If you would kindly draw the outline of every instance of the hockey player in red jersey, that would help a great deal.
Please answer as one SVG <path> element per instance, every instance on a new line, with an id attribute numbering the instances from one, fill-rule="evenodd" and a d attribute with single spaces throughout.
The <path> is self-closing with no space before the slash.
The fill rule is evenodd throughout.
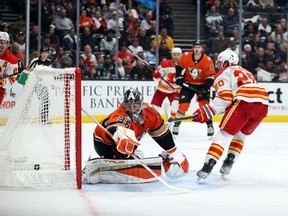
<path id="1" fill-rule="evenodd" d="M 161 63 L 156 70 L 152 74 L 155 80 L 158 80 L 158 84 L 157 89 L 154 94 L 151 103 L 154 106 L 158 109 L 161 107 L 164 100 L 167 97 L 170 103 L 171 109 L 171 118 L 175 118 L 177 111 L 179 102 L 179 98 L 180 86 L 176 84 L 176 80 L 175 79 L 176 73 L 175 66 L 180 59 L 181 59 L 182 51 L 180 48 L 176 47 L 174 48 L 173 48 L 171 53 L 172 59 L 162 61 Z"/>
<path id="2" fill-rule="evenodd" d="M 210 119 L 216 114 L 218 114 L 224 111 L 224 114 L 219 126 L 220 130 L 214 138 L 206 156 L 203 168 L 199 171 L 197 173 L 199 180 L 204 179 L 211 173 L 213 167 L 222 155 L 226 147 L 229 146 L 226 157 L 220 170 L 220 173 L 224 176 L 229 174 L 232 166 L 242 151 L 246 139 L 258 126 L 262 120 L 266 117 L 268 110 L 268 94 L 265 88 L 261 87 L 251 73 L 242 67 L 237 65 L 239 60 L 238 56 L 234 51 L 226 50 L 219 54 L 216 62 L 216 66 L 220 71 L 215 75 L 213 85 L 216 91 L 216 96 L 212 102 L 201 107 L 193 114 L 198 117 L 193 119 L 193 121 L 203 123 Z"/>
<path id="3" fill-rule="evenodd" d="M 1 104 L 4 98 L 6 89 L 6 82 L 10 82 L 10 85 L 14 83 L 16 79 L 16 77 L 3 78 L 5 77 L 5 76 L 13 74 L 18 73 L 18 61 L 17 59 L 8 49 L 10 41 L 10 38 L 7 32 L 4 32 L 0 31 L 0 104 Z"/>
<path id="4" fill-rule="evenodd" d="M 143 98 L 140 92 L 135 89 L 129 89 L 124 94 L 124 100 L 117 109 L 106 118 L 99 123 L 114 136 L 112 139 L 103 128 L 96 126 L 94 133 L 94 146 L 95 150 L 100 157 L 107 159 L 134 159 L 130 155 L 135 152 L 135 151 L 140 144 L 139 142 L 142 137 L 147 133 L 156 141 L 161 148 L 165 150 L 161 155 L 163 158 L 163 163 L 167 176 L 172 177 L 179 177 L 173 174 L 179 173 L 181 176 L 188 173 L 189 165 L 187 158 L 175 144 L 171 133 L 161 116 L 155 108 L 147 103 L 143 102 Z"/>

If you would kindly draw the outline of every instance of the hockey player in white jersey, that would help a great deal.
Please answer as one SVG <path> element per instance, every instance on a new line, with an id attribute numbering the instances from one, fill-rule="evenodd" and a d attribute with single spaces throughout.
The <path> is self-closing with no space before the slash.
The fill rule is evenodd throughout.
<path id="1" fill-rule="evenodd" d="M 15 82 L 16 76 L 14 78 L 13 76 L 5 79 L 5 76 L 14 74 L 18 73 L 18 61 L 16 57 L 10 52 L 8 48 L 10 43 L 10 38 L 8 33 L 0 31 L 0 104 L 1 104 L 4 98 L 6 90 L 6 83 L 9 82 L 12 84 Z"/>
<path id="2" fill-rule="evenodd" d="M 180 61 L 182 54 L 182 50 L 178 47 L 174 47 L 176 48 L 173 48 L 171 53 L 172 59 L 162 61 L 161 63 L 155 71 L 154 70 L 152 76 L 153 74 L 154 79 L 158 81 L 158 84 L 157 89 L 154 94 L 151 103 L 157 110 L 159 110 L 165 98 L 169 98 L 168 99 L 170 103 L 171 111 L 170 109 L 167 111 L 172 113 L 167 113 L 167 118 L 171 117 L 175 119 L 178 108 L 180 92 L 180 86 L 176 84 L 176 79 L 175 81 L 176 73 L 175 66 L 177 63 L 179 59 Z M 172 125 L 169 125 L 169 128 L 172 129 Z"/>
<path id="3" fill-rule="evenodd" d="M 214 166 L 222 155 L 226 147 L 229 146 L 226 157 L 220 170 L 221 175 L 228 175 L 234 163 L 241 153 L 246 139 L 258 126 L 262 120 L 266 117 L 268 110 L 268 95 L 267 90 L 259 85 L 253 75 L 243 67 L 237 65 L 239 60 L 238 56 L 234 51 L 226 50 L 219 54 L 215 65 L 221 70 L 215 75 L 213 85 L 216 91 L 216 96 L 212 102 L 201 107 L 193 114 L 198 117 L 194 117 L 193 121 L 203 123 L 212 118 L 216 114 L 218 114 L 224 111 L 224 114 L 219 126 L 220 130 L 214 138 L 205 158 L 204 165 L 201 170 L 197 172 L 199 180 L 205 179 L 211 172 Z"/>

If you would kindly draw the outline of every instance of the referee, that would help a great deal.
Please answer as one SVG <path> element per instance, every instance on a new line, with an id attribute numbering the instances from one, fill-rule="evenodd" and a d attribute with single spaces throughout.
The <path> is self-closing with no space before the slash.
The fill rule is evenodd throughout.
<path id="1" fill-rule="evenodd" d="M 49 124 L 51 123 L 49 120 L 49 107 L 50 103 L 49 98 L 49 94 L 47 86 L 43 85 L 42 83 L 43 83 L 41 79 L 39 79 L 34 87 L 33 93 L 34 92 L 35 92 L 37 96 L 37 97 L 41 104 L 40 111 L 40 117 L 41 123 L 45 124 Z M 41 47 L 40 52 L 40 56 L 36 58 L 32 59 L 32 60 L 29 65 L 32 71 L 36 66 L 40 65 L 52 67 L 52 61 L 48 58 L 49 52 L 49 48 L 47 47 Z"/>

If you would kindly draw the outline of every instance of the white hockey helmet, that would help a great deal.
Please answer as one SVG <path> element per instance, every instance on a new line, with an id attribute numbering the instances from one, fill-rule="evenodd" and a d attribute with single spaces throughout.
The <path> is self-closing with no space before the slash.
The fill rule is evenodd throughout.
<path id="1" fill-rule="evenodd" d="M 173 54 L 174 53 L 178 53 L 182 54 L 182 52 L 181 48 L 178 47 L 174 47 L 176 48 L 173 48 L 171 53 Z"/>
<path id="2" fill-rule="evenodd" d="M 219 54 L 217 58 L 217 62 L 220 62 L 221 63 L 221 67 L 223 67 L 223 64 L 227 61 L 229 64 L 229 66 L 233 64 L 233 65 L 237 65 L 239 61 L 239 58 L 237 53 L 231 50 L 225 50 Z"/>
<path id="3" fill-rule="evenodd" d="M 10 38 L 8 33 L 6 32 L 0 31 L 0 41 L 7 41 L 8 44 L 10 42 Z"/>

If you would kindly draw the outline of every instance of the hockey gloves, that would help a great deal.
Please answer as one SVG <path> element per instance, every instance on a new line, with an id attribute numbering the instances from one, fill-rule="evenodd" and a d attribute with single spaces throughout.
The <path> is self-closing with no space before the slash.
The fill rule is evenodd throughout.
<path id="1" fill-rule="evenodd" d="M 183 85 L 185 82 L 184 77 L 183 76 L 180 76 L 175 78 L 176 80 L 176 84 L 183 87 Z"/>
<path id="2" fill-rule="evenodd" d="M 160 79 L 161 77 L 161 72 L 159 70 L 155 70 L 152 72 L 152 76 L 156 79 Z"/>
<path id="3" fill-rule="evenodd" d="M 201 94 L 198 94 L 198 98 L 199 102 L 201 100 L 208 100 L 209 102 L 210 96 L 210 89 L 208 89 L 204 88 L 200 90 L 201 92 Z"/>
<path id="4" fill-rule="evenodd" d="M 206 104 L 206 105 L 203 106 L 196 110 L 192 115 L 196 117 L 192 119 L 192 121 L 197 122 L 204 123 L 211 119 L 212 119 L 215 114 L 215 110 L 210 106 Z"/>
<path id="5" fill-rule="evenodd" d="M 182 153 L 180 149 L 179 150 L 176 146 L 171 149 L 166 151 L 163 151 L 159 156 L 163 158 L 163 164 L 166 175 L 171 178 L 178 178 L 183 176 L 188 173 L 189 169 L 189 163 L 185 155 Z"/>
<path id="6" fill-rule="evenodd" d="M 128 156 L 134 152 L 134 151 L 140 144 L 136 139 L 134 131 L 127 128 L 125 128 L 121 126 L 117 126 L 116 132 L 115 132 L 113 136 L 113 140 L 115 141 L 116 147 L 119 152 L 123 154 L 127 154 Z"/>

